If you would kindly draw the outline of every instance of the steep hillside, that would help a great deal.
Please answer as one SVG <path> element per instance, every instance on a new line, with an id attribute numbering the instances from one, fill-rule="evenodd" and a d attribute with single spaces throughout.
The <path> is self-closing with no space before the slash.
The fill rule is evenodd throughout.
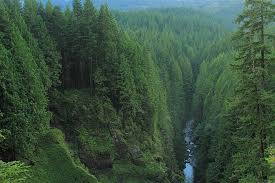
<path id="1" fill-rule="evenodd" d="M 97 179 L 89 173 L 89 171 L 82 165 L 80 163 L 76 164 L 76 160 L 73 159 L 70 151 L 65 142 L 63 133 L 56 129 L 51 129 L 45 136 L 40 139 L 39 146 L 37 150 L 37 153 L 32 159 L 34 166 L 31 167 L 31 175 L 27 182 L 28 183 L 32 183 L 36 182 L 43 183 L 85 183 L 98 183 Z"/>

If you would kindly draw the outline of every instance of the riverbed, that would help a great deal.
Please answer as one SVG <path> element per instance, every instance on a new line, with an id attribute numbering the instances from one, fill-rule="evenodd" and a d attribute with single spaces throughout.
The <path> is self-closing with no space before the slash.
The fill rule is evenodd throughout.
<path id="1" fill-rule="evenodd" d="M 186 123 L 186 127 L 184 131 L 185 141 L 186 146 L 187 150 L 187 158 L 184 163 L 184 167 L 183 172 L 185 179 L 185 183 L 193 183 L 194 179 L 194 163 L 193 154 L 194 144 L 192 140 L 192 128 L 193 120 L 191 120 Z"/>

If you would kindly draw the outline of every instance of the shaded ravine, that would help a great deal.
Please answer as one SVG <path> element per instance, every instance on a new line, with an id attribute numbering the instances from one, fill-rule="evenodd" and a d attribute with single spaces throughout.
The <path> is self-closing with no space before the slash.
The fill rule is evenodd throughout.
<path id="1" fill-rule="evenodd" d="M 193 183 L 194 179 L 194 164 L 193 153 L 192 153 L 194 148 L 194 144 L 192 140 L 192 128 L 193 120 L 191 120 L 187 122 L 186 125 L 184 132 L 185 138 L 185 142 L 187 150 L 187 158 L 184 163 L 184 167 L 183 172 L 185 180 L 185 183 Z"/>

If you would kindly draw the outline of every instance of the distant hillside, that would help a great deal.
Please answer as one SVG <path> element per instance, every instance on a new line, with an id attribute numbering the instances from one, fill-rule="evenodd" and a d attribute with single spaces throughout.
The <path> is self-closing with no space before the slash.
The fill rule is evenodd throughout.
<path id="1" fill-rule="evenodd" d="M 140 9 L 156 7 L 179 6 L 188 6 L 204 8 L 212 8 L 210 9 L 214 11 L 218 11 L 221 9 L 228 7 L 240 7 L 240 5 L 242 1 L 240 0 L 95 0 L 93 1 L 96 6 L 100 6 L 102 4 L 107 3 L 111 8 L 116 9 L 121 9 L 125 10 L 132 9 Z M 59 5 L 63 7 L 67 5 L 71 4 L 72 0 L 53 0 L 53 4 Z M 43 0 L 46 1 L 48 0 Z"/>
<path id="2" fill-rule="evenodd" d="M 127 10 L 140 9 L 156 8 L 173 7 L 190 7 L 208 12 L 214 14 L 219 17 L 225 20 L 227 25 L 232 28 L 233 24 L 233 20 L 241 10 L 242 6 L 242 0 L 93 0 L 95 6 L 98 7 L 103 4 L 107 3 L 111 9 L 127 11 Z M 64 8 L 67 6 L 71 6 L 73 0 L 52 0 L 54 4 Z M 46 2 L 48 0 L 41 0 Z"/>

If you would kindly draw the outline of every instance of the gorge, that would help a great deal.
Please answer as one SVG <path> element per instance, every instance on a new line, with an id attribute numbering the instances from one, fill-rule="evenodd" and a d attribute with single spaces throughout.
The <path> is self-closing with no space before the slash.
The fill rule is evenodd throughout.
<path id="1" fill-rule="evenodd" d="M 0 0 L 0 182 L 9 183 L 152 183 L 218 183 L 222 182 L 243 183 L 260 183 L 274 180 L 274 136 L 273 132 L 275 79 L 274 74 L 274 37 L 268 35 L 274 35 L 274 5 L 271 0 L 257 1 L 247 1 L 243 6 L 235 1 L 184 1 L 188 6 L 174 7 L 173 1 L 165 1 L 168 5 L 163 8 L 157 0 L 137 2 L 129 0 L 113 1 L 109 3 L 111 7 L 98 1 L 84 0 L 61 1 L 13 0 Z M 233 20 L 242 7 L 245 11 L 237 19 L 237 25 L 233 25 Z"/>

